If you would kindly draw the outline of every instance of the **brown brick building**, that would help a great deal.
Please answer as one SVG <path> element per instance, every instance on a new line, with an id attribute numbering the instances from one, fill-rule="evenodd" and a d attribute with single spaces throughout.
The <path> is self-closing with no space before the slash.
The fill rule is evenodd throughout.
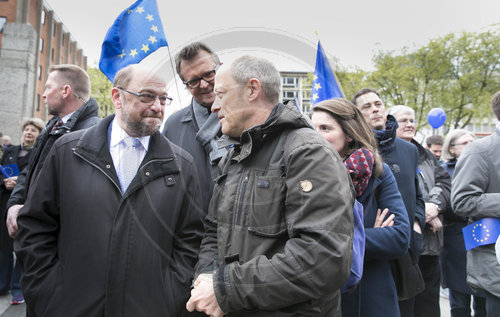
<path id="1" fill-rule="evenodd" d="M 70 63 L 78 65 L 86 69 L 87 65 L 87 58 L 75 40 L 45 0 L 0 0 L 0 131 L 11 136 L 14 144 L 18 144 L 21 133 L 20 124 L 23 118 L 35 116 L 47 121 L 48 113 L 42 98 L 48 68 L 54 64 Z"/>

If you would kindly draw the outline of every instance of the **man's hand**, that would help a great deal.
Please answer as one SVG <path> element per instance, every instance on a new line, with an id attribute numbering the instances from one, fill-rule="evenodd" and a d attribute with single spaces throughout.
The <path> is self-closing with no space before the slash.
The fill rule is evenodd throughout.
<path id="1" fill-rule="evenodd" d="M 194 288 L 191 292 L 191 296 L 186 305 L 187 310 L 191 312 L 195 310 L 202 312 L 210 316 L 217 317 L 221 317 L 225 314 L 220 308 L 215 296 L 213 285 L 213 274 L 200 274 L 194 283 Z"/>
<path id="2" fill-rule="evenodd" d="M 386 207 L 381 213 L 381 210 L 379 209 L 378 208 L 377 213 L 374 225 L 374 228 L 385 227 L 389 226 L 389 227 L 394 225 L 394 220 L 393 220 L 395 216 L 396 215 L 392 214 L 384 221 L 384 219 L 389 211 Z"/>
<path id="3" fill-rule="evenodd" d="M 420 234 L 422 234 L 422 231 L 420 226 L 417 220 L 414 221 L 413 230 L 416 232 Z"/>
<path id="4" fill-rule="evenodd" d="M 14 177 L 10 177 L 3 180 L 4 185 L 6 189 L 11 191 L 16 185 L 17 181 L 17 176 L 12 176 Z"/>
<path id="5" fill-rule="evenodd" d="M 437 217 L 433 219 L 429 222 L 430 227 L 431 225 L 431 230 L 434 232 L 436 232 L 442 229 L 442 223 L 438 217 Z"/>
<path id="6" fill-rule="evenodd" d="M 436 204 L 432 203 L 425 203 L 425 207 L 426 223 L 430 223 L 430 221 L 434 219 L 438 216 L 439 212 L 438 207 Z"/>
<path id="7" fill-rule="evenodd" d="M 12 206 L 8 209 L 6 223 L 10 237 L 15 238 L 18 232 L 17 219 L 20 209 L 25 205 L 21 205 L 17 204 Z"/>

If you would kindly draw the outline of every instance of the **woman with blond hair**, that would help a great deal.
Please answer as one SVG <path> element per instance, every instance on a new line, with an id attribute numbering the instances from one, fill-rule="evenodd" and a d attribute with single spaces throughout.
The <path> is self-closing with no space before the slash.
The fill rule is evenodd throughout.
<path id="1" fill-rule="evenodd" d="M 6 177 L 2 175 L 2 181 L 0 185 L 0 210 L 3 221 L 0 221 L 0 294 L 5 294 L 10 290 L 12 296 L 11 305 L 24 303 L 24 299 L 21 291 L 20 284 L 21 269 L 17 261 L 13 265 L 13 239 L 9 236 L 5 221 L 6 217 L 6 204 L 17 181 L 17 176 Z M 22 137 L 20 145 L 8 147 L 3 154 L 1 161 L 2 166 L 7 165 L 16 164 L 21 172 L 28 164 L 33 147 L 37 138 L 43 129 L 44 125 L 43 121 L 37 118 L 26 119 L 22 124 Z"/>
<path id="2" fill-rule="evenodd" d="M 395 282 L 388 261 L 399 257 L 407 252 L 410 232 L 408 216 L 395 179 L 390 169 L 382 160 L 377 151 L 375 138 L 371 129 L 359 109 L 344 99 L 331 99 L 319 103 L 313 108 L 311 118 L 316 130 L 329 142 L 342 158 L 349 172 L 356 191 L 357 200 L 363 205 L 364 212 L 365 242 L 365 254 L 362 280 L 354 291 L 342 294 L 342 313 L 344 317 L 356 316 L 377 317 L 375 316 L 396 317 L 400 316 Z"/>

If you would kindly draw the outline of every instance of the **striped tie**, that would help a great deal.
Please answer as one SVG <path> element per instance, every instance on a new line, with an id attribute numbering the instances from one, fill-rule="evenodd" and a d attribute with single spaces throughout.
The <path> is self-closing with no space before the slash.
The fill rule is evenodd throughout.
<path id="1" fill-rule="evenodd" d="M 124 193 L 135 176 L 137 172 L 138 168 L 140 164 L 140 148 L 142 145 L 140 141 L 136 138 L 128 137 L 122 140 L 121 149 L 122 155 L 121 153 L 119 164 L 118 174 L 120 181 L 122 193 Z"/>

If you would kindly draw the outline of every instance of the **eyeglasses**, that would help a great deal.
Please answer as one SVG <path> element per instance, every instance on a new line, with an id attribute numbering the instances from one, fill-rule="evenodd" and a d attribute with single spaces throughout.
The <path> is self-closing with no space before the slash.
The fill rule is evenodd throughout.
<path id="1" fill-rule="evenodd" d="M 192 89 L 198 88 L 200 84 L 202 79 L 207 83 L 213 81 L 215 77 L 216 72 L 220 66 L 220 64 L 217 64 L 215 68 L 213 70 L 206 72 L 199 77 L 191 79 L 192 80 L 187 81 L 183 81 L 183 84 Z"/>
<path id="2" fill-rule="evenodd" d="M 461 143 L 450 144 L 452 145 L 450 146 L 465 146 L 473 141 L 465 141 Z"/>
<path id="3" fill-rule="evenodd" d="M 401 125 L 405 125 L 414 124 L 417 122 L 413 119 L 403 119 L 397 122 Z"/>
<path id="4" fill-rule="evenodd" d="M 160 102 L 161 105 L 170 105 L 173 100 L 173 98 L 169 97 L 166 95 L 160 95 L 160 96 L 148 93 L 138 93 L 119 87 L 116 88 L 126 92 L 138 97 L 140 101 L 140 102 L 145 103 L 147 104 L 152 103 L 158 98 Z"/>

